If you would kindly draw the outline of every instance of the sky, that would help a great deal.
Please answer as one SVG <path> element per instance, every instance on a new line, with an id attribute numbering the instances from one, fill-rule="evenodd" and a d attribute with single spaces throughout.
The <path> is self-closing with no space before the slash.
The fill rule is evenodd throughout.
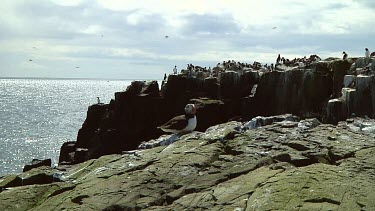
<path id="1" fill-rule="evenodd" d="M 269 64 L 274 62 L 279 53 L 286 58 L 302 57 L 316 54 L 323 58 L 332 57 L 341 57 L 344 50 L 350 56 L 364 56 L 364 47 L 375 52 L 375 0 L 316 0 L 312 1 L 300 0 L 87 0 L 2 0 L 0 6 L 0 77 L 91 78 L 116 79 L 161 79 L 165 73 L 171 73 L 176 64 L 178 69 L 185 68 L 190 63 L 204 67 L 212 67 L 224 60 L 232 60 L 250 63 L 256 61 Z"/>

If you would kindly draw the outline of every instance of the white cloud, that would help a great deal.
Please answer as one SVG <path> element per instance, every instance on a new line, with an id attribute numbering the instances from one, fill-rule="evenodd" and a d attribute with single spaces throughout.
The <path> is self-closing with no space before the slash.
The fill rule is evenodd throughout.
<path id="1" fill-rule="evenodd" d="M 140 9 L 135 12 L 134 12 L 129 15 L 128 15 L 126 19 L 128 23 L 132 25 L 136 25 L 143 21 L 143 20 L 149 18 L 147 17 L 152 15 L 152 13 L 144 9 Z"/>
<path id="2" fill-rule="evenodd" d="M 88 34 L 97 34 L 103 31 L 103 27 L 98 25 L 90 25 L 87 27 L 80 31 L 83 33 Z"/>
<path id="3" fill-rule="evenodd" d="M 61 6 L 77 6 L 84 2 L 86 0 L 50 0 L 54 3 Z"/>
<path id="4" fill-rule="evenodd" d="M 150 64 L 155 64 L 158 72 L 175 64 L 195 63 L 204 66 L 213 65 L 220 61 L 231 59 L 245 62 L 258 61 L 266 63 L 273 62 L 276 55 L 280 53 L 289 58 L 303 56 L 315 53 L 324 56 L 339 55 L 344 49 L 351 55 L 362 55 L 364 46 L 372 49 L 375 43 L 372 38 L 375 29 L 372 23 L 375 17 L 373 3 L 354 0 L 318 0 L 312 1 L 290 0 L 235 0 L 231 1 L 225 0 L 160 0 L 156 1 L 144 0 L 16 0 L 4 0 L 0 5 L 0 55 L 10 55 L 13 60 L 6 61 L 9 69 L 6 74 L 16 71 L 20 74 L 28 67 L 28 58 L 35 58 L 34 68 L 47 69 L 52 74 L 55 69 L 59 69 L 62 75 L 64 68 L 70 68 L 78 63 L 91 69 L 80 68 L 81 74 L 90 77 L 93 71 L 106 77 L 114 72 L 133 75 L 138 73 L 130 70 L 134 68 L 143 73 L 142 64 L 149 65 L 143 69 L 150 69 Z M 108 68 L 112 71 L 99 71 Z M 23 65 L 12 65 L 18 63 Z"/>
<path id="5" fill-rule="evenodd" d="M 349 26 L 357 24 L 358 22 L 371 20 L 370 17 L 375 17 L 373 13 L 362 6 L 351 0 L 336 0 L 328 1 L 324 0 L 306 1 L 299 1 L 293 0 L 289 1 L 269 0 L 258 1 L 256 0 L 234 0 L 229 3 L 225 0 L 187 0 L 183 1 L 169 0 L 150 1 L 144 0 L 98 0 L 99 5 L 111 10 L 118 11 L 142 10 L 147 7 L 148 13 L 154 13 L 161 14 L 169 23 L 172 27 L 181 27 L 185 21 L 181 19 L 187 14 L 214 14 L 218 15 L 223 14 L 231 14 L 236 22 L 241 26 L 243 32 L 252 33 L 254 28 L 268 30 L 274 26 L 278 26 L 286 28 L 284 32 L 288 31 L 292 24 L 301 34 L 312 33 L 326 33 L 330 34 L 335 33 L 346 33 Z M 139 22 L 140 14 L 134 14 L 137 16 L 131 15 L 129 18 L 132 23 Z M 342 14 L 346 14 L 349 18 L 345 18 Z M 366 12 L 363 15 L 362 11 Z"/>

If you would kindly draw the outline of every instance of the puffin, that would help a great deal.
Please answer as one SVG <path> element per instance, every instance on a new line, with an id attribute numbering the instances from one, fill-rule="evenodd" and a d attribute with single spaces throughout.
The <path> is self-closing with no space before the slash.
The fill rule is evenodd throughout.
<path id="1" fill-rule="evenodd" d="M 196 115 L 195 117 L 196 109 L 196 108 L 194 104 L 187 104 L 184 109 L 185 111 L 185 115 L 176 116 L 164 124 L 158 127 L 158 129 L 160 129 L 164 131 L 164 132 L 180 134 L 184 134 L 188 133 L 192 131 L 196 128 L 197 122 Z"/>

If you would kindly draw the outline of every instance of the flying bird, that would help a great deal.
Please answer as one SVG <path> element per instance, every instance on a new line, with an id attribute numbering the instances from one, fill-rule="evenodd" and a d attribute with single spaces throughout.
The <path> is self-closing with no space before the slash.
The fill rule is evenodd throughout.
<path id="1" fill-rule="evenodd" d="M 278 27 L 274 27 L 271 29 L 276 29 Z"/>
<path id="2" fill-rule="evenodd" d="M 29 59 L 30 62 L 34 60 L 30 59 Z"/>
<path id="3" fill-rule="evenodd" d="M 170 37 L 168 36 L 167 34 L 165 37 L 166 39 Z"/>

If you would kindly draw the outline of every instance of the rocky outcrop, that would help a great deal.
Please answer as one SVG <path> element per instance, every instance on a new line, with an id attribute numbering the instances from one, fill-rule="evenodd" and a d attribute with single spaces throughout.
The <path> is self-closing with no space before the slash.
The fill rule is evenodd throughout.
<path id="1" fill-rule="evenodd" d="M 336 123 L 341 120 L 343 120 L 351 116 L 361 116 L 374 117 L 375 105 L 375 95 L 374 76 L 372 75 L 370 76 L 364 75 L 355 76 L 347 77 L 349 82 L 347 82 L 348 86 L 342 89 L 342 94 L 340 98 L 329 100 L 327 109 L 328 115 L 328 123 Z M 339 103 L 339 106 L 335 106 L 335 104 Z M 352 81 L 349 85 L 350 79 Z M 335 108 L 333 112 L 332 108 Z"/>
<path id="2" fill-rule="evenodd" d="M 52 163 L 51 159 L 39 160 L 41 159 L 33 159 L 30 164 L 25 165 L 23 169 L 23 172 L 25 172 L 30 170 L 34 168 L 36 168 L 42 166 L 48 166 L 50 167 Z"/>
<path id="3" fill-rule="evenodd" d="M 375 118 L 375 87 L 374 83 L 375 63 L 375 59 L 371 58 L 372 59 L 359 58 L 352 65 L 350 72 L 357 75 L 345 75 L 343 80 L 343 84 L 344 88 L 341 89 L 341 94 L 338 98 L 329 100 L 327 108 L 327 122 L 336 124 L 339 121 L 344 120 L 349 117 L 354 116 L 366 116 L 371 118 Z"/>
<path id="4" fill-rule="evenodd" d="M 56 169 L 41 167 L 18 175 L 1 177 L 0 210 L 181 210 L 292 210 L 296 209 L 309 210 L 375 210 L 374 182 L 375 121 L 356 118 L 341 122 L 337 126 L 324 124 L 315 119 L 299 120 L 291 115 L 287 116 L 256 118 L 265 125 L 250 130 L 249 124 L 233 121 L 208 128 L 205 132 L 194 132 L 180 137 L 172 144 L 141 150 L 127 151 L 121 155 L 117 154 L 104 156 L 71 166 L 60 166 Z M 42 184 L 20 184 L 21 178 L 25 179 L 32 174 L 42 175 L 43 173 L 52 179 L 59 178 L 55 181 L 46 181 Z"/>
<path id="5" fill-rule="evenodd" d="M 279 71 L 274 71 L 263 75 L 257 87 L 256 93 L 254 97 L 255 108 L 257 108 L 257 114 L 262 115 L 271 115 L 287 113 L 291 113 L 302 116 L 306 113 L 312 112 L 317 113 L 321 113 L 322 105 L 329 97 L 332 93 L 332 79 L 329 74 L 329 72 L 319 72 L 309 69 L 294 69 L 285 72 Z"/>
<path id="6" fill-rule="evenodd" d="M 257 116 L 265 116 L 289 113 L 303 117 L 315 117 L 322 121 L 335 123 L 346 118 L 353 111 L 358 111 L 357 105 L 365 106 L 360 99 L 365 99 L 370 95 L 362 91 L 356 92 L 356 99 L 351 99 L 352 105 L 348 106 L 343 100 L 332 100 L 332 98 L 341 96 L 338 92 L 343 86 L 344 76 L 352 71 L 353 66 L 351 61 L 345 60 L 333 59 L 328 61 L 317 61 L 309 62 L 302 66 L 296 66 L 278 65 L 275 72 L 272 68 L 265 69 L 258 63 L 254 66 L 249 66 L 232 61 L 225 63 L 228 65 L 213 68 L 214 74 L 207 74 L 208 69 L 195 67 L 194 72 L 186 70 L 183 74 L 171 75 L 164 81 L 160 91 L 156 81 L 147 82 L 141 81 L 134 81 L 125 91 L 116 93 L 115 98 L 108 104 L 96 104 L 89 107 L 86 120 L 79 131 L 76 143 L 67 143 L 62 146 L 59 162 L 63 164 L 80 162 L 105 155 L 136 149 L 140 143 L 157 138 L 164 133 L 156 128 L 177 115 L 183 114 L 183 108 L 188 103 L 194 103 L 198 108 L 197 115 L 198 125 L 196 130 L 202 132 L 211 126 L 233 120 L 247 121 Z M 372 104 L 367 108 L 356 113 L 362 115 L 372 114 Z M 365 87 L 361 81 L 357 78 L 357 86 Z M 360 65 L 360 58 L 353 65 Z M 362 92 L 362 98 L 357 94 Z M 258 71 L 250 67 L 257 67 Z"/>
<path id="7" fill-rule="evenodd" d="M 240 109 L 241 105 L 240 101 L 238 97 L 219 100 L 220 88 L 216 78 L 212 79 L 188 78 L 182 75 L 170 75 L 167 81 L 160 92 L 156 81 L 147 82 L 135 81 L 123 92 L 119 92 L 115 94 L 115 99 L 109 104 L 97 104 L 90 106 L 87 113 L 87 117 L 78 134 L 76 143 L 69 142 L 64 144 L 61 149 L 59 163 L 64 164 L 78 163 L 90 159 L 109 154 L 120 153 L 125 150 L 129 150 L 136 149 L 140 143 L 160 136 L 163 132 L 156 128 L 175 116 L 182 114 L 185 104 L 189 103 L 194 103 L 198 109 L 197 116 L 199 123 L 196 130 L 200 131 L 204 131 L 209 127 L 213 125 L 225 122 L 234 117 L 238 117 L 241 113 Z M 242 81 L 244 83 L 253 80 L 250 76 L 246 76 Z M 207 98 L 202 96 L 210 96 L 213 98 Z"/>

